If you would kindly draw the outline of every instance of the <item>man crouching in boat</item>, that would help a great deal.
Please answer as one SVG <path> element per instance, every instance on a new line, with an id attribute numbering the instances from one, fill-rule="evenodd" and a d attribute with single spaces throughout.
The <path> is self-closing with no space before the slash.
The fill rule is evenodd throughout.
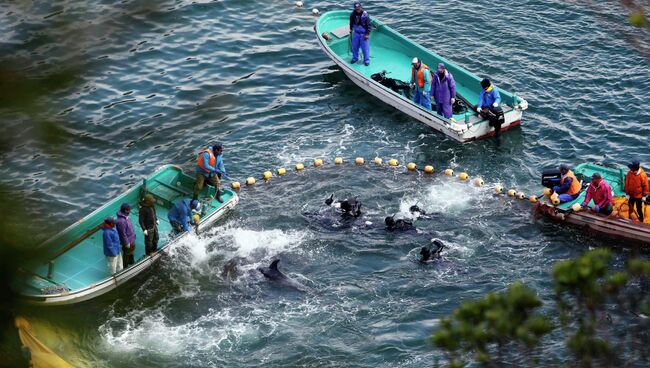
<path id="1" fill-rule="evenodd" d="M 168 214 L 168 219 L 172 227 L 174 236 L 183 232 L 190 232 L 191 228 L 190 225 L 195 225 L 192 215 L 192 210 L 200 210 L 201 204 L 198 200 L 183 199 L 176 202 Z"/>
<path id="2" fill-rule="evenodd" d="M 552 187 L 553 192 L 558 194 L 560 202 L 561 203 L 569 202 L 575 200 L 578 196 L 582 187 L 581 186 L 580 181 L 576 178 L 575 174 L 571 171 L 569 166 L 565 164 L 561 164 L 559 168 L 562 176 L 561 177 L 559 185 Z"/>
<path id="3" fill-rule="evenodd" d="M 593 199 L 594 205 L 593 210 L 598 213 L 606 215 L 610 215 L 613 210 L 613 201 L 612 190 L 610 186 L 602 177 L 599 173 L 594 173 L 591 177 L 591 181 L 585 199 L 582 204 L 583 209 L 587 206 L 591 199 Z"/>
<path id="4" fill-rule="evenodd" d="M 369 37 L 371 29 L 371 21 L 369 15 L 362 7 L 361 2 L 354 2 L 354 9 L 350 16 L 350 30 L 351 36 L 352 58 L 351 63 L 353 64 L 357 62 L 359 57 L 358 53 L 360 47 L 362 50 L 364 58 L 364 63 L 367 67 L 370 63 L 370 44 Z"/>
<path id="5" fill-rule="evenodd" d="M 498 89 L 489 79 L 486 78 L 481 81 L 481 87 L 482 87 L 476 109 L 480 116 L 484 119 L 489 119 L 489 125 L 495 129 L 495 137 L 499 137 L 502 124 L 504 120 L 503 113 L 501 106 L 501 98 Z"/>
<path id="6" fill-rule="evenodd" d="M 416 56 L 412 61 L 412 70 L 411 87 L 414 88 L 414 93 L 413 102 L 423 107 L 428 110 L 431 110 L 430 90 L 432 77 L 431 72 L 428 66 L 421 62 Z"/>

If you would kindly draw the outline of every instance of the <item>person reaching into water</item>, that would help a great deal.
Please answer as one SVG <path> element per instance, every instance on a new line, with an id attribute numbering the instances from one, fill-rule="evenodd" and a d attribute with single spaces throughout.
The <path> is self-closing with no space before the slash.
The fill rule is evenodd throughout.
<path id="1" fill-rule="evenodd" d="M 627 174 L 625 180 L 624 192 L 629 196 L 629 203 L 628 201 L 629 209 L 629 218 L 632 219 L 632 215 L 636 209 L 636 211 L 639 221 L 643 223 L 644 221 L 643 205 L 649 193 L 649 188 L 648 177 L 647 175 L 641 166 L 639 161 L 636 160 L 627 165 L 630 170 Z"/>
<path id="2" fill-rule="evenodd" d="M 453 114 L 452 107 L 455 101 L 456 91 L 456 83 L 452 74 L 448 71 L 443 63 L 438 63 L 437 73 L 432 76 L 431 96 L 435 100 L 437 114 L 442 116 L 448 119 L 452 117 Z"/>
<path id="3" fill-rule="evenodd" d="M 413 90 L 414 88 L 413 102 L 428 110 L 431 110 L 430 92 L 432 75 L 428 66 L 421 62 L 419 58 L 415 57 L 412 61 L 411 81 L 410 83 Z"/>
<path id="4" fill-rule="evenodd" d="M 553 192 L 558 194 L 560 202 L 561 203 L 569 202 L 575 200 L 578 196 L 582 188 L 580 181 L 576 177 L 568 165 L 562 163 L 559 168 L 560 169 L 561 177 L 559 185 L 552 187 Z"/>
<path id="5" fill-rule="evenodd" d="M 358 197 L 354 197 L 340 201 L 334 199 L 334 193 L 328 198 L 326 199 L 325 204 L 327 205 L 341 210 L 343 214 L 354 217 L 358 217 L 362 214 L 361 209 L 362 203 L 358 199 Z"/>
<path id="6" fill-rule="evenodd" d="M 142 202 L 142 205 L 139 212 L 139 224 L 144 233 L 145 253 L 148 256 L 157 251 L 158 241 L 159 241 L 158 222 L 155 206 L 155 199 L 152 194 L 146 194 Z"/>
<path id="7" fill-rule="evenodd" d="M 354 8 L 350 16 L 350 22 L 349 22 L 351 37 L 352 59 L 350 64 L 355 64 L 359 58 L 358 52 L 360 47 L 362 50 L 364 58 L 364 63 L 367 67 L 370 63 L 370 41 L 369 39 L 372 25 L 369 14 L 364 10 L 360 2 L 354 2 Z"/>
<path id="8" fill-rule="evenodd" d="M 602 177 L 599 173 L 594 173 L 591 178 L 591 182 L 587 190 L 586 196 L 582 204 L 583 209 L 586 207 L 593 198 L 594 205 L 593 210 L 598 213 L 606 215 L 610 215 L 613 210 L 613 201 L 612 190 L 610 186 Z"/>
<path id="9" fill-rule="evenodd" d="M 120 210 L 116 213 L 117 217 L 117 222 L 116 227 L 122 247 L 122 255 L 123 267 L 126 268 L 135 263 L 135 245 L 136 235 L 131 221 L 129 217 L 131 210 L 131 206 L 127 203 L 123 203 L 120 208 Z"/>
<path id="10" fill-rule="evenodd" d="M 119 236 L 116 229 L 117 220 L 113 217 L 107 217 L 104 221 L 102 227 L 103 233 L 102 237 L 103 241 L 103 248 L 104 254 L 107 260 L 108 269 L 110 274 L 113 275 L 123 269 L 123 265 L 121 249 Z"/>
<path id="11" fill-rule="evenodd" d="M 440 240 L 436 239 L 431 239 L 431 246 L 426 246 L 421 248 L 420 253 L 421 259 L 420 257 L 420 262 L 424 263 L 428 263 L 434 260 L 440 259 L 442 258 L 441 253 L 445 246 Z M 432 247 L 435 246 L 435 248 Z"/>
<path id="12" fill-rule="evenodd" d="M 214 186 L 216 191 L 215 197 L 214 198 L 221 203 L 224 203 L 220 196 L 220 192 L 219 188 L 220 184 L 220 180 L 223 175 L 226 179 L 228 176 L 223 161 L 223 146 L 221 143 L 217 143 L 210 147 L 206 148 L 198 154 L 197 161 L 197 168 L 196 179 L 194 187 L 193 199 L 198 200 L 200 191 L 204 188 L 206 182 Z"/>
<path id="13" fill-rule="evenodd" d="M 485 78 L 480 82 L 481 88 L 479 99 L 476 108 L 479 115 L 484 119 L 489 119 L 489 125 L 495 129 L 495 137 L 499 137 L 500 132 L 503 121 L 503 111 L 501 107 L 501 97 L 498 89 L 489 79 Z"/>
<path id="14" fill-rule="evenodd" d="M 402 231 L 415 230 L 415 226 L 414 226 L 412 221 L 405 219 L 394 219 L 394 215 L 386 217 L 384 222 L 386 230 L 391 231 Z"/>

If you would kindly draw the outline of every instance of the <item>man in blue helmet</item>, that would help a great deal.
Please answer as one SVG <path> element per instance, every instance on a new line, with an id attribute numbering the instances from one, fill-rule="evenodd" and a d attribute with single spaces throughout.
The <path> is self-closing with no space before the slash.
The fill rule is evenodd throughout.
<path id="1" fill-rule="evenodd" d="M 352 58 L 351 63 L 353 64 L 357 62 L 359 57 L 358 53 L 360 47 L 362 50 L 364 58 L 364 63 L 367 67 L 370 63 L 370 44 L 369 37 L 371 29 L 371 21 L 368 13 L 364 10 L 360 2 L 354 2 L 354 9 L 350 16 L 350 30 L 351 36 Z"/>
<path id="2" fill-rule="evenodd" d="M 168 214 L 168 219 L 172 227 L 174 235 L 184 232 L 190 232 L 191 229 L 190 225 L 194 225 L 194 221 L 192 218 L 192 210 L 200 211 L 201 203 L 197 200 L 183 199 L 176 202 Z"/>

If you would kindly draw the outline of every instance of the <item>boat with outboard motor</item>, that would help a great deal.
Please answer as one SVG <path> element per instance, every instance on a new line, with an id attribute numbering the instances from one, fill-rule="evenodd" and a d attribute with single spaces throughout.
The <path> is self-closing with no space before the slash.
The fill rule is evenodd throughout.
<path id="1" fill-rule="evenodd" d="M 167 218 L 167 214 L 177 200 L 193 197 L 194 177 L 184 173 L 180 167 L 173 165 L 164 165 L 138 184 L 48 240 L 41 247 L 48 255 L 22 266 L 13 287 L 27 302 L 44 305 L 72 304 L 91 299 L 106 293 L 125 283 L 151 266 L 167 252 L 172 244 L 179 241 L 190 233 L 184 233 L 171 237 L 172 227 Z M 151 194 L 155 199 L 155 208 L 159 222 L 158 229 L 161 235 L 158 250 L 147 257 L 144 250 L 144 235 L 138 226 L 133 226 L 136 231 L 135 263 L 112 276 L 109 272 L 103 250 L 103 244 L 101 227 L 106 217 L 115 215 L 122 203 L 128 203 L 133 207 L 129 216 L 134 224 L 138 224 L 139 205 L 145 194 Z M 232 209 L 239 202 L 239 197 L 233 190 L 221 189 L 222 204 L 213 198 L 214 188 L 207 186 L 200 194 L 199 199 L 203 204 L 196 231 L 210 226 Z"/>
<path id="2" fill-rule="evenodd" d="M 375 97 L 455 140 L 459 142 L 466 142 L 489 137 L 495 133 L 488 120 L 481 117 L 476 111 L 475 105 L 478 101 L 481 89 L 479 78 L 470 72 L 415 43 L 376 19 L 372 20 L 373 29 L 371 35 L 371 62 L 368 67 L 361 63 L 351 64 L 351 56 L 349 20 L 350 13 L 346 11 L 331 11 L 321 15 L 314 28 L 320 47 L 343 71 L 354 83 Z M 411 79 L 411 61 L 412 57 L 417 57 L 431 67 L 443 62 L 448 71 L 452 73 L 456 81 L 457 97 L 452 118 L 447 119 L 414 103 L 409 95 L 408 83 Z M 520 124 L 524 110 L 528 107 L 527 100 L 499 88 L 502 100 L 501 106 L 504 112 L 501 132 L 505 131 Z"/>
<path id="3" fill-rule="evenodd" d="M 574 171 L 577 178 L 581 180 L 582 190 L 575 200 L 568 202 L 554 205 L 551 198 L 545 196 L 535 205 L 535 212 L 556 221 L 571 224 L 582 228 L 588 233 L 605 236 L 612 239 L 624 240 L 628 243 L 621 245 L 650 245 L 650 203 L 644 203 L 644 223 L 628 218 L 628 204 L 624 189 L 626 169 L 622 168 L 611 168 L 589 163 L 584 163 L 577 166 Z M 602 177 L 611 187 L 614 199 L 613 212 L 608 216 L 596 213 L 590 209 L 582 209 L 578 211 L 573 209 L 574 205 L 583 203 L 590 178 L 595 173 L 599 173 Z M 553 184 L 544 180 L 542 184 L 548 188 Z"/>

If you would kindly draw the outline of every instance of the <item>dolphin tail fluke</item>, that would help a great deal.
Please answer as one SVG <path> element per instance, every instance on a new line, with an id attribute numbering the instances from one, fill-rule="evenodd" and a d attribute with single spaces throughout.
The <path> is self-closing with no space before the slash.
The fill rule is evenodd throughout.
<path id="1" fill-rule="evenodd" d="M 278 264 L 280 260 L 278 259 L 276 260 L 275 260 L 271 263 L 269 267 L 272 270 L 276 270 L 277 272 L 278 268 Z"/>

